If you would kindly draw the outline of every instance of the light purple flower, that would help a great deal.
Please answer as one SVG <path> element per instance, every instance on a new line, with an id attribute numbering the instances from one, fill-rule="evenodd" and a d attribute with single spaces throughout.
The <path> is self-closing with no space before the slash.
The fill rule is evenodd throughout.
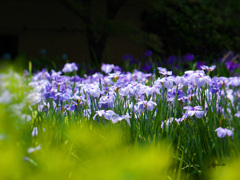
<path id="1" fill-rule="evenodd" d="M 65 93 L 56 93 L 56 97 L 58 100 L 59 101 L 63 101 L 64 102 L 71 99 L 71 96 L 69 94 Z"/>
<path id="2" fill-rule="evenodd" d="M 125 96 L 130 95 L 130 96 L 134 95 L 135 91 L 134 92 L 133 85 L 132 84 L 128 84 L 128 86 L 127 87 L 123 87 L 119 89 L 119 93 L 121 96 Z"/>
<path id="3" fill-rule="evenodd" d="M 167 97 L 168 101 L 173 101 L 177 96 L 178 100 L 182 100 L 185 96 L 185 94 L 179 87 L 178 91 L 177 89 L 172 89 L 168 91 L 168 93 Z"/>
<path id="4" fill-rule="evenodd" d="M 130 127 L 131 127 L 130 120 L 131 117 L 127 114 L 128 115 L 120 115 L 122 116 L 119 115 L 113 116 L 112 120 L 113 124 L 119 122 L 117 121 L 122 121 L 124 118 L 126 120 Z"/>
<path id="5" fill-rule="evenodd" d="M 7 104 L 11 102 L 13 98 L 14 95 L 9 92 L 8 90 L 4 90 L 2 94 L 0 96 L 0 103 Z"/>
<path id="6" fill-rule="evenodd" d="M 114 114 L 115 116 L 116 114 L 114 111 L 110 110 L 104 111 L 106 110 L 98 110 L 100 111 L 96 111 L 96 113 L 93 118 L 95 121 L 95 119 L 97 115 L 101 117 L 102 117 L 102 116 L 108 120 L 111 120 Z"/>
<path id="7" fill-rule="evenodd" d="M 98 85 L 92 84 L 85 86 L 86 90 L 87 94 L 88 93 L 93 97 L 97 98 L 101 95 L 101 91 Z"/>
<path id="8" fill-rule="evenodd" d="M 115 66 L 112 64 L 105 64 L 103 63 L 101 67 L 101 70 L 107 74 L 108 74 L 113 70 Z"/>
<path id="9" fill-rule="evenodd" d="M 91 109 L 84 109 L 83 112 L 84 117 L 88 118 L 89 119 L 90 119 L 91 111 Z"/>
<path id="10" fill-rule="evenodd" d="M 113 95 L 105 95 L 107 96 L 102 96 L 100 99 L 99 103 L 100 109 L 102 107 L 106 108 L 113 107 L 115 98 Z"/>
<path id="11" fill-rule="evenodd" d="M 169 128 L 169 124 L 172 123 L 174 118 L 173 119 L 172 117 L 164 121 L 162 121 L 161 126 L 161 127 L 163 130 L 166 125 L 167 130 Z"/>
<path id="12" fill-rule="evenodd" d="M 150 111 L 154 110 L 153 109 L 157 104 L 154 102 L 150 100 L 151 101 L 141 101 L 137 103 L 139 111 L 140 110 L 144 110 L 146 108 Z"/>
<path id="13" fill-rule="evenodd" d="M 187 77 L 198 74 L 205 75 L 205 72 L 203 70 L 199 70 L 193 71 L 194 70 L 189 70 L 184 72 L 184 77 Z"/>
<path id="14" fill-rule="evenodd" d="M 187 78 L 183 76 L 177 76 L 174 78 L 174 82 L 178 85 L 180 84 L 181 85 L 187 85 L 189 83 Z"/>
<path id="15" fill-rule="evenodd" d="M 194 80 L 195 78 L 195 82 L 198 87 L 205 86 L 206 84 L 210 84 L 211 82 L 211 78 L 208 76 L 206 76 L 202 74 L 199 74 L 195 75 L 195 76 Z"/>
<path id="16" fill-rule="evenodd" d="M 26 98 L 28 102 L 30 102 L 31 105 L 35 105 L 41 101 L 41 93 L 30 93 Z"/>
<path id="17" fill-rule="evenodd" d="M 239 111 L 233 116 L 240 118 L 240 111 Z"/>
<path id="18" fill-rule="evenodd" d="M 140 87 L 140 89 L 138 93 L 139 94 L 146 94 L 147 96 L 148 98 L 148 96 L 153 94 L 154 93 L 160 94 L 160 88 L 157 87 L 159 86 L 153 86 L 151 87 L 143 85 L 144 86 Z"/>
<path id="19" fill-rule="evenodd" d="M 78 69 L 78 68 L 75 63 L 66 63 L 64 66 L 63 70 L 61 71 L 65 73 L 70 72 L 68 73 L 75 71 L 79 70 Z"/>
<path id="20" fill-rule="evenodd" d="M 223 138 L 227 135 L 228 136 L 233 136 L 233 131 L 232 130 L 220 127 L 218 128 L 214 131 L 218 133 L 217 134 L 219 138 Z"/>
<path id="21" fill-rule="evenodd" d="M 121 68 L 118 66 L 114 66 L 114 72 L 116 72 L 120 71 L 121 73 Z"/>
<path id="22" fill-rule="evenodd" d="M 38 135 L 38 128 L 36 127 L 34 127 L 32 133 L 32 137 L 34 137 Z"/>
<path id="23" fill-rule="evenodd" d="M 225 62 L 225 64 L 229 71 L 232 72 L 237 68 L 238 70 L 240 68 L 240 64 L 236 63 L 238 62 L 232 61 L 227 61 L 229 62 Z"/>
<path id="24" fill-rule="evenodd" d="M 184 113 L 186 114 L 182 114 L 184 115 L 180 118 L 177 118 L 175 119 L 177 123 L 179 123 L 185 120 L 187 120 L 188 116 L 188 114 Z"/>
<path id="25" fill-rule="evenodd" d="M 172 75 L 172 71 L 167 71 L 167 69 L 166 68 L 158 67 L 159 73 L 163 75 Z"/>
<path id="26" fill-rule="evenodd" d="M 240 77 L 229 77 L 227 81 L 227 86 L 234 86 L 232 87 L 240 86 Z"/>
<path id="27" fill-rule="evenodd" d="M 209 72 L 213 71 L 216 67 L 216 65 L 212 65 L 211 67 L 205 66 L 207 65 L 203 65 L 199 67 L 203 70 L 207 70 L 205 71 Z"/>
<path id="28" fill-rule="evenodd" d="M 39 150 L 41 149 L 41 145 L 39 144 L 38 146 L 34 148 L 32 147 L 28 148 L 28 150 L 27 150 L 29 154 Z"/>
<path id="29" fill-rule="evenodd" d="M 142 86 L 142 84 L 136 83 L 132 83 L 134 84 L 129 84 L 125 87 L 120 88 L 119 90 L 119 94 L 122 96 L 128 96 L 126 95 L 132 96 L 138 92 Z"/>
<path id="30" fill-rule="evenodd" d="M 85 98 L 82 96 L 75 95 L 71 97 L 71 99 L 77 101 L 78 104 L 83 104 L 81 103 L 86 102 Z"/>
<path id="31" fill-rule="evenodd" d="M 31 116 L 26 114 L 22 114 L 21 117 L 23 119 L 27 121 L 28 122 L 33 118 Z"/>
<path id="32" fill-rule="evenodd" d="M 120 76 L 121 78 L 121 72 L 119 70 L 118 72 L 109 74 L 109 76 L 107 77 L 115 79 L 116 81 Z"/>
<path id="33" fill-rule="evenodd" d="M 190 107 L 192 106 L 186 106 L 182 108 L 188 110 L 186 111 L 186 115 L 191 116 L 195 115 L 197 118 L 202 118 L 204 114 L 204 111 L 202 111 L 202 107 L 200 106 Z"/>
<path id="34" fill-rule="evenodd" d="M 161 79 L 156 80 L 162 83 L 164 87 L 168 89 L 172 88 L 174 79 L 171 77 L 165 77 Z"/>

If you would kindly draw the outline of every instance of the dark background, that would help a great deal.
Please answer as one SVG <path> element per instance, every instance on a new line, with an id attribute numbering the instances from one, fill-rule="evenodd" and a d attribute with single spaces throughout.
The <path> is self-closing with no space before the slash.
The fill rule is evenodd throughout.
<path id="1" fill-rule="evenodd" d="M 140 60 L 145 50 L 151 50 L 156 56 L 165 57 L 172 55 L 183 55 L 192 52 L 195 56 L 203 59 L 207 57 L 217 58 L 226 50 L 232 50 L 240 53 L 240 1 L 236 0 L 230 0 L 226 1 L 222 0 L 159 0 L 0 0 L 0 57 L 3 59 L 13 59 L 19 55 L 23 55 L 28 59 L 35 59 L 36 65 L 40 66 L 48 62 L 53 61 L 59 65 L 67 61 L 80 63 L 81 62 L 89 63 L 94 66 L 102 62 L 118 64 L 122 62 L 122 57 L 126 54 L 131 54 Z"/>

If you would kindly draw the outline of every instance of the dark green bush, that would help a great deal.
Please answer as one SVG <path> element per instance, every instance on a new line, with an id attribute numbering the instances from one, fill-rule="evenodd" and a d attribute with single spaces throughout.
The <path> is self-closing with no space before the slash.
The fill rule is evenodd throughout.
<path id="1" fill-rule="evenodd" d="M 224 49 L 240 52 L 240 1 L 234 0 L 225 1 L 223 0 L 181 0 L 183 1 L 175 0 L 156 0 L 149 9 L 144 11 L 141 15 L 141 19 L 143 23 L 143 29 L 149 33 L 153 33 L 157 35 L 162 39 L 164 55 L 168 56 L 172 54 L 185 54 L 190 52 L 203 58 L 209 56 L 219 57 L 219 53 Z"/>

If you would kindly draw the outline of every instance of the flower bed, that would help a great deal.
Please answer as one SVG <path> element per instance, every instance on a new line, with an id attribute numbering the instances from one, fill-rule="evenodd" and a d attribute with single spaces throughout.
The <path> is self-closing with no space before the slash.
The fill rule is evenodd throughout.
<path id="1" fill-rule="evenodd" d="M 174 75 L 164 67 L 157 67 L 158 73 L 146 73 L 136 70 L 132 73 L 122 71 L 118 66 L 103 64 L 100 72 L 82 77 L 77 76 L 78 68 L 75 63 L 68 63 L 60 72 L 43 70 L 33 75 L 26 71 L 23 77 L 13 72 L 1 75 L 2 84 L 0 101 L 3 105 L 3 108 L 12 114 L 2 112 L 13 122 L 18 124 L 15 133 L 21 137 L 18 141 L 23 148 L 22 153 L 24 160 L 32 166 L 41 167 L 47 164 L 42 159 L 51 157 L 52 148 L 60 157 L 59 163 L 67 162 L 64 177 L 72 177 L 71 172 L 77 176 L 76 169 L 71 171 L 76 162 L 86 163 L 91 161 L 86 167 L 89 173 L 89 168 L 95 167 L 91 162 L 100 163 L 104 159 L 99 159 L 95 153 L 99 153 L 108 160 L 107 152 L 114 156 L 114 151 L 120 156 L 124 151 L 119 172 L 115 168 L 111 169 L 119 178 L 123 170 L 123 175 L 139 174 L 144 176 L 152 171 L 145 167 L 145 163 L 149 165 L 154 173 L 159 172 L 155 169 L 161 166 L 163 172 L 173 179 L 192 177 L 207 178 L 206 174 L 213 165 L 225 164 L 239 151 L 240 107 L 240 77 L 209 77 L 210 73 L 215 70 L 215 66 L 201 66 L 201 70 L 191 71 L 185 71 L 183 76 Z M 168 144 L 160 147 L 165 150 L 159 154 L 151 151 L 150 156 L 145 152 L 125 149 L 133 146 L 144 147 L 153 147 L 160 143 Z M 5 130 L 8 125 L 3 125 L 1 137 L 1 141 L 7 141 L 7 137 L 13 133 Z M 170 161 L 166 167 L 153 160 L 159 160 L 164 157 L 166 147 L 172 150 L 167 154 L 164 162 Z M 52 176 L 55 167 L 59 172 L 64 169 L 64 165 L 58 168 L 51 161 L 47 170 Z M 132 164 L 130 169 L 123 169 L 127 166 L 129 155 L 133 161 L 139 162 L 139 166 Z M 93 178 L 106 177 L 99 174 L 92 177 L 87 175 L 82 168 L 83 177 Z M 139 159 L 129 152 L 138 153 L 143 159 Z M 143 166 L 148 169 L 139 173 Z M 158 179 L 159 176 L 152 175 L 152 179 Z M 118 145 L 122 151 L 116 151 Z M 169 168 L 171 164 L 175 165 L 173 169 Z M 64 146 L 63 150 L 55 149 Z M 114 128 L 114 134 L 109 132 Z M 101 128 L 100 133 L 96 128 Z M 107 137 L 113 135 L 113 139 Z M 95 132 L 101 134 L 96 136 Z M 115 177 L 113 172 L 111 178 Z M 139 179 L 138 175 L 133 177 Z M 105 165 L 110 168 L 110 164 Z M 135 167 L 140 168 L 135 171 Z M 99 146 L 95 145 L 100 142 Z"/>

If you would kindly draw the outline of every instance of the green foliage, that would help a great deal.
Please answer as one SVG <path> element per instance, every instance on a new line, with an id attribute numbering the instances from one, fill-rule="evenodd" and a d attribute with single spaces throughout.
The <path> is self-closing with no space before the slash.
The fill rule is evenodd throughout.
<path id="1" fill-rule="evenodd" d="M 149 10 L 142 13 L 143 29 L 148 32 L 156 34 L 162 39 L 165 55 L 177 54 L 180 52 L 184 54 L 189 52 L 204 58 L 210 55 L 210 54 L 215 56 L 224 49 L 230 49 L 239 52 L 240 50 L 240 25 L 238 22 L 240 21 L 239 6 L 240 8 L 239 1 L 232 0 L 228 1 L 223 1 L 191 0 L 178 1 L 176 0 L 166 0 L 160 1 L 153 1 L 152 6 Z"/>

